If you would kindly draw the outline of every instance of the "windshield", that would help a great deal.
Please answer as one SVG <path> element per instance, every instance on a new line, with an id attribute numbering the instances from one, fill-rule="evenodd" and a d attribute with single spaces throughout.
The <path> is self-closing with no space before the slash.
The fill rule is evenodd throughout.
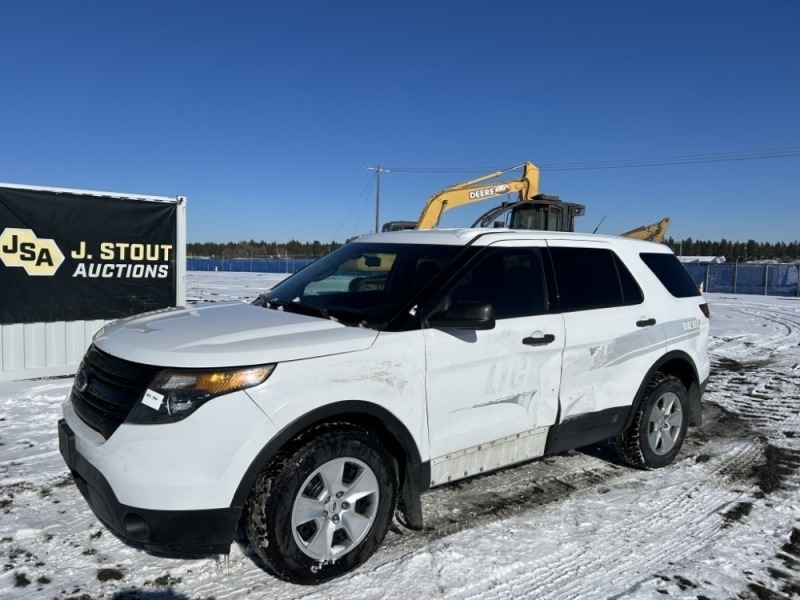
<path id="1" fill-rule="evenodd" d="M 463 246 L 410 244 L 356 243 L 347 244 L 306 267 L 260 296 L 255 303 L 272 309 L 285 310 L 333 319 L 345 324 L 379 328 L 387 323 L 405 307 L 463 250 Z"/>

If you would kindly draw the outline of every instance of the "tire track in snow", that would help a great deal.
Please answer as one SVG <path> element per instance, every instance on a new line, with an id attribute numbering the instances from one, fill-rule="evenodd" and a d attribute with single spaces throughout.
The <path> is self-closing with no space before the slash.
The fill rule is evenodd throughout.
<path id="1" fill-rule="evenodd" d="M 568 536 L 569 541 L 548 557 L 523 565 L 509 565 L 503 570 L 502 579 L 513 582 L 512 594 L 505 586 L 497 586 L 494 579 L 449 590 L 448 597 L 483 599 L 511 597 L 562 598 L 598 595 L 602 590 L 624 590 L 610 597 L 641 596 L 648 590 L 656 597 L 660 597 L 669 578 L 661 574 L 672 570 L 683 571 L 682 564 L 696 555 L 701 555 L 721 538 L 730 535 L 725 514 L 738 501 L 757 498 L 757 483 L 752 479 L 756 468 L 764 460 L 765 450 L 760 440 L 734 439 L 714 439 L 709 450 L 719 457 L 686 469 L 683 461 L 674 466 L 693 476 L 685 485 L 666 490 L 657 490 L 658 472 L 632 474 L 615 482 L 616 490 L 625 485 L 626 479 L 646 485 L 649 491 L 638 501 L 647 503 L 648 513 L 635 512 L 631 517 L 617 520 L 614 509 L 590 536 Z M 789 500 L 797 492 L 797 469 L 774 493 L 771 501 Z M 609 545 L 605 553 L 587 555 L 582 549 L 604 545 L 602 540 L 615 540 L 621 543 Z M 685 589 L 692 582 L 676 574 L 672 579 Z M 586 503 L 589 490 L 569 500 Z M 796 453 L 788 466 L 800 466 L 800 453 Z M 708 479 L 722 477 L 719 486 L 710 486 Z"/>
<path id="2" fill-rule="evenodd" d="M 628 512 L 627 507 L 610 505 L 602 522 L 598 523 L 590 535 L 573 532 L 555 553 L 526 565 L 519 565 L 506 577 L 514 582 L 515 594 L 520 597 L 556 598 L 590 596 L 597 590 L 633 588 L 640 581 L 642 572 L 648 576 L 671 563 L 678 563 L 685 556 L 712 543 L 724 524 L 720 513 L 739 497 L 740 493 L 718 486 L 708 487 L 708 472 L 705 463 L 683 469 L 693 476 L 682 485 L 667 489 L 660 488 L 658 472 L 633 472 L 615 482 L 615 489 L 630 497 L 626 486 L 642 487 L 636 503 L 647 505 L 647 510 Z M 503 598 L 492 593 L 491 585 L 478 587 L 470 586 L 449 591 L 448 597 L 481 598 Z M 604 546 L 603 540 L 616 540 L 614 545 L 605 545 L 606 552 L 590 554 L 583 552 L 586 547 Z M 592 502 L 593 491 L 587 491 L 569 500 L 577 504 Z M 607 497 L 596 501 L 609 502 Z M 673 468 L 680 468 L 685 461 Z"/>
<path id="3" fill-rule="evenodd" d="M 623 582 L 626 589 L 641 583 L 639 578 L 628 581 L 632 574 L 649 573 L 645 579 L 653 579 L 652 572 L 714 541 L 726 524 L 723 514 L 745 494 L 756 489 L 746 478 L 763 456 L 763 452 L 748 439 L 751 430 L 729 415 L 724 421 L 735 438 L 721 436 L 716 420 L 706 424 L 712 436 L 693 434 L 704 429 L 692 430 L 680 462 L 666 469 L 682 469 L 692 475 L 684 485 L 668 490 L 659 489 L 659 471 L 641 472 L 608 463 L 587 473 L 586 469 L 565 473 L 563 469 L 579 467 L 594 458 L 577 453 L 541 461 L 526 466 L 525 477 L 535 477 L 548 469 L 555 469 L 544 488 L 557 493 L 541 499 L 531 495 L 522 506 L 492 514 L 471 515 L 455 525 L 446 522 L 450 510 L 459 505 L 471 511 L 474 498 L 465 498 L 463 489 L 450 490 L 433 501 L 439 511 L 438 521 L 428 522 L 433 528 L 388 545 L 378 558 L 377 570 L 403 560 L 408 560 L 430 544 L 432 578 L 441 576 L 435 565 L 457 562 L 459 558 L 452 549 L 468 542 L 461 542 L 485 530 L 511 528 L 515 536 L 527 538 L 534 549 L 543 531 L 564 529 L 558 517 L 562 512 L 579 513 L 582 505 L 589 503 L 608 504 L 610 514 L 587 536 L 579 526 L 546 557 L 522 564 L 506 563 L 493 565 L 490 574 L 461 585 L 453 585 L 449 579 L 437 587 L 445 597 L 484 598 L 532 597 L 553 598 L 592 594 L 597 589 L 618 589 Z M 506 495 L 516 485 L 512 480 L 519 474 L 520 467 L 484 479 Z M 618 495 L 624 503 L 629 502 L 631 490 L 637 490 L 639 502 L 649 505 L 648 511 L 629 514 L 626 506 L 614 507 L 613 497 Z M 608 552 L 587 558 L 584 549 L 622 536 L 624 542 Z M 468 564 L 461 569 L 472 574 L 486 572 L 486 565 Z M 647 532 L 648 543 L 636 540 L 637 532 Z M 664 520 L 659 515 L 681 515 L 678 520 Z M 668 545 L 651 542 L 655 538 L 671 539 Z M 709 486 L 708 479 L 719 479 L 719 485 Z M 406 552 L 405 558 L 396 557 L 397 550 Z M 488 539 L 497 537 L 489 532 Z"/>
<path id="4" fill-rule="evenodd" d="M 723 406 L 735 413 L 740 415 L 757 429 L 776 430 L 788 437 L 793 437 L 800 432 L 800 370 L 795 374 L 788 374 L 784 371 L 769 367 L 744 363 L 738 363 L 740 370 L 737 375 L 729 378 L 720 385 L 721 394 L 715 399 Z"/>

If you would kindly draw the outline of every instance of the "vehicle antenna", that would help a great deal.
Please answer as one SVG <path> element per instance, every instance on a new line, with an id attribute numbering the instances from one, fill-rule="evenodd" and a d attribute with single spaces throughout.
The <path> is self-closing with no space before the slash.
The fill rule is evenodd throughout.
<path id="1" fill-rule="evenodd" d="M 596 233 L 598 229 L 599 229 L 606 217 L 606 215 L 604 215 L 598 224 L 595 228 L 592 233 Z"/>

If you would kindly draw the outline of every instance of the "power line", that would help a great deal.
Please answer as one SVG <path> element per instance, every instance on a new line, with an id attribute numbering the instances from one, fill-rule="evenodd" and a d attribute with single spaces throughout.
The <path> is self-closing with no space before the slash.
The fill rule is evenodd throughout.
<path id="1" fill-rule="evenodd" d="M 782 148 L 709 154 L 696 154 L 610 161 L 577 162 L 569 163 L 557 163 L 537 165 L 541 171 L 547 171 L 600 170 L 698 164 L 800 157 L 800 146 L 792 146 Z M 389 167 L 385 169 L 395 172 L 418 173 L 469 173 L 495 171 L 502 169 L 495 167 Z"/>
<path id="2" fill-rule="evenodd" d="M 361 200 L 363 197 L 363 200 L 356 224 L 356 228 L 360 222 L 362 215 L 371 191 L 376 179 L 375 175 L 373 174 L 365 185 L 358 197 L 345 216 L 340 224 L 335 231 L 332 239 L 335 240 L 340 231 L 350 217 L 353 211 Z"/>

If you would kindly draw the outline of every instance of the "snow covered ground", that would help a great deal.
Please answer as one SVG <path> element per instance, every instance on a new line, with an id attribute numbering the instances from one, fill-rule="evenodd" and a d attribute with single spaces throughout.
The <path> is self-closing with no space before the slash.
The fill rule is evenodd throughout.
<path id="1" fill-rule="evenodd" d="M 193 599 L 264 598 L 419 599 L 460 598 L 487 600 L 515 598 L 800 598 L 800 299 L 720 295 L 708 296 L 712 311 L 712 378 L 705 399 L 705 424 L 691 431 L 676 464 L 660 471 L 642 472 L 620 466 L 606 445 L 582 449 L 432 491 L 422 499 L 426 529 L 417 533 L 395 526 L 376 555 L 354 573 L 320 587 L 301 587 L 281 582 L 265 572 L 241 542 L 233 545 L 230 557 L 187 560 L 155 556 L 125 545 L 98 522 L 73 484 L 59 454 L 56 430 L 61 404 L 72 382 L 66 378 L 0 384 L 0 598 L 100 598 Z M 281 277 L 267 274 L 190 272 L 188 297 L 195 300 L 250 299 Z"/>

